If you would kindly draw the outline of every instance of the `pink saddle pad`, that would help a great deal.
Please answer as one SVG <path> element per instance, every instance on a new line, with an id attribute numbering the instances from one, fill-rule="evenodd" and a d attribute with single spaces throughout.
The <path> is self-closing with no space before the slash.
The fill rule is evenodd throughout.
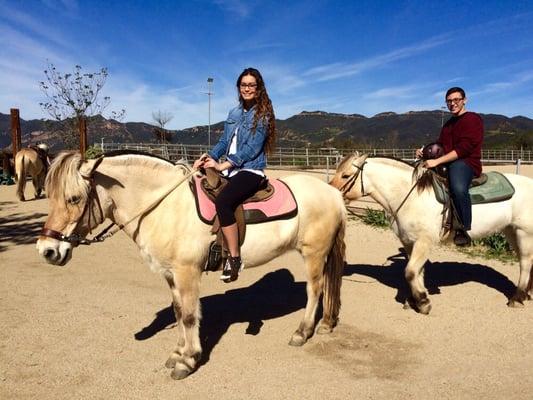
<path id="1" fill-rule="evenodd" d="M 297 215 L 297 203 L 290 189 L 283 181 L 276 179 L 269 179 L 269 183 L 274 187 L 274 194 L 269 199 L 262 201 L 245 203 L 243 207 L 244 209 L 245 220 L 247 224 L 251 224 L 265 222 L 280 219 L 287 219 L 292 218 Z M 204 223 L 213 224 L 216 213 L 215 205 L 207 196 L 201 188 L 201 180 L 207 178 L 194 176 L 192 183 L 194 190 L 196 206 L 199 217 Z"/>

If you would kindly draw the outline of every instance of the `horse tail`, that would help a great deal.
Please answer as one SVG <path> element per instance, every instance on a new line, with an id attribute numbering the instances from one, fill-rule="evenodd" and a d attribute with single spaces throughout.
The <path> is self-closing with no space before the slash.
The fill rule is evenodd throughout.
<path id="1" fill-rule="evenodd" d="M 15 178 L 17 182 L 17 196 L 21 202 L 25 200 L 24 196 L 24 192 L 26 180 L 25 159 L 23 154 L 20 158 L 15 157 Z"/>
<path id="2" fill-rule="evenodd" d="M 346 219 L 345 214 L 343 214 L 331 249 L 327 257 L 324 272 L 324 279 L 323 320 L 324 324 L 332 328 L 337 324 L 341 303 L 341 288 L 343 272 L 345 264 L 345 256 L 346 248 L 344 240 L 346 225 Z"/>

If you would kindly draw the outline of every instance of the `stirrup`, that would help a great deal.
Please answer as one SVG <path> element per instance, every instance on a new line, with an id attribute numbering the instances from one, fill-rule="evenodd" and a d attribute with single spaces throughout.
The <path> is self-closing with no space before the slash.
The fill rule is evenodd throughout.
<path id="1" fill-rule="evenodd" d="M 212 241 L 209 247 L 208 258 L 204 267 L 204 271 L 217 271 L 220 267 L 222 263 L 222 248 L 220 244 L 215 241 Z"/>
<path id="2" fill-rule="evenodd" d="M 223 282 L 227 283 L 231 282 L 236 281 L 240 273 L 243 269 L 244 265 L 241 258 L 239 257 L 234 258 L 230 256 L 226 259 L 222 274 L 221 274 L 220 278 Z"/>

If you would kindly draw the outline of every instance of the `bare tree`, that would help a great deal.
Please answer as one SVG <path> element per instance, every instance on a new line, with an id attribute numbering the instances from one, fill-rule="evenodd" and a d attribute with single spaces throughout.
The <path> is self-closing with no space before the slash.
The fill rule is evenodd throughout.
<path id="1" fill-rule="evenodd" d="M 152 117 L 158 126 L 158 127 L 154 129 L 154 134 L 158 140 L 162 143 L 166 142 L 170 142 L 172 136 L 171 132 L 165 129 L 165 125 L 173 119 L 173 114 L 169 112 L 165 111 L 158 110 L 158 111 L 152 113 Z"/>
<path id="2" fill-rule="evenodd" d="M 54 64 L 49 62 L 44 73 L 47 80 L 39 82 L 39 86 L 45 96 L 46 100 L 40 103 L 41 108 L 57 121 L 61 122 L 59 131 L 68 147 L 75 147 L 79 140 L 78 130 L 81 119 L 100 114 L 106 109 L 110 102 L 110 96 L 101 97 L 100 94 L 108 76 L 107 68 L 101 68 L 99 72 L 93 73 L 83 73 L 81 65 L 76 65 L 72 73 L 63 73 L 58 71 Z M 123 119 L 126 110 L 122 109 L 118 112 L 112 111 L 109 117 L 118 120 Z"/>

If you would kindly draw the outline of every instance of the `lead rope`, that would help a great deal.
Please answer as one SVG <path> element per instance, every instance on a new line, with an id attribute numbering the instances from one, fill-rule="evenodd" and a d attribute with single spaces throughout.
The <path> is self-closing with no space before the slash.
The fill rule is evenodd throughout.
<path id="1" fill-rule="evenodd" d="M 397 216 L 397 215 L 399 211 L 405 203 L 411 194 L 418 184 L 420 180 L 425 174 L 429 172 L 429 170 L 427 171 L 425 171 L 416 181 L 411 188 L 408 193 L 402 201 L 401 203 L 396 210 L 391 216 L 391 220 L 393 221 L 396 220 Z"/>
<path id="2" fill-rule="evenodd" d="M 84 239 L 85 243 L 80 242 L 80 244 L 90 244 L 96 242 L 102 242 L 109 238 L 129 224 L 140 216 L 149 212 L 153 209 L 164 199 L 172 192 L 184 182 L 190 178 L 198 170 L 194 169 L 188 173 L 180 180 L 169 189 L 161 196 L 153 202 L 146 208 L 136 214 L 125 223 L 119 224 L 112 223 L 96 236 L 92 239 Z M 115 229 L 111 230 L 114 225 Z"/>

